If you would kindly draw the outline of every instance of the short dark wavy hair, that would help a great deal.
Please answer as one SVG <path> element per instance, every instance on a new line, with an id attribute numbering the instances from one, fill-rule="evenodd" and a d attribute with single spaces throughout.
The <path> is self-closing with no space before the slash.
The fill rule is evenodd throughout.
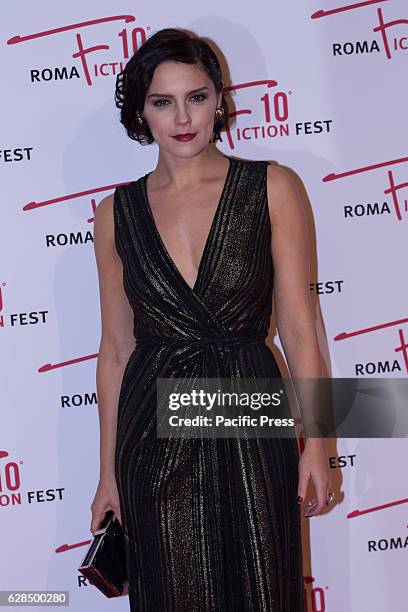
<path id="1" fill-rule="evenodd" d="M 197 64 L 205 70 L 214 84 L 217 94 L 223 90 L 223 83 L 220 65 L 215 53 L 204 39 L 180 29 L 166 28 L 157 32 L 147 39 L 128 61 L 123 71 L 117 75 L 114 99 L 116 105 L 120 110 L 120 121 L 124 126 L 129 137 L 143 145 L 155 142 L 146 120 L 140 126 L 136 112 L 141 113 L 144 107 L 146 93 L 152 80 L 154 71 L 159 64 L 164 61 L 175 61 L 190 64 Z M 220 118 L 215 117 L 214 124 L 214 132 L 216 136 L 228 123 L 228 107 L 223 94 L 221 106 L 224 110 L 224 116 Z"/>

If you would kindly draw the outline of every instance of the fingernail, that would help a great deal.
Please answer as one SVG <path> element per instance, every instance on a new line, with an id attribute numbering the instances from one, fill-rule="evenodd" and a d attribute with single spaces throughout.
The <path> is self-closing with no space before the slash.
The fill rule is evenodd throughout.
<path id="1" fill-rule="evenodd" d="M 299 504 L 303 502 L 303 497 L 299 496 L 297 496 L 297 503 Z"/>

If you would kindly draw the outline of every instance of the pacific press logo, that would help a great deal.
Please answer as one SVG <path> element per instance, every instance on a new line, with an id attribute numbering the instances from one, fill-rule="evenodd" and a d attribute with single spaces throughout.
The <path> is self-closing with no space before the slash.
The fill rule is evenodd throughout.
<path id="1" fill-rule="evenodd" d="M 384 55 L 387 60 L 391 60 L 396 55 L 408 49 L 408 39 L 406 35 L 408 19 L 395 15 L 395 9 L 391 0 L 367 0 L 359 2 L 341 5 L 328 9 L 322 9 L 315 12 L 311 15 L 311 20 L 319 20 L 323 18 L 336 18 L 344 23 L 345 35 L 350 21 L 355 18 L 358 12 L 359 19 L 362 10 L 367 17 L 367 29 L 359 40 L 348 40 L 336 41 L 332 43 L 332 55 L 337 58 L 364 54 L 370 56 L 374 53 Z"/>

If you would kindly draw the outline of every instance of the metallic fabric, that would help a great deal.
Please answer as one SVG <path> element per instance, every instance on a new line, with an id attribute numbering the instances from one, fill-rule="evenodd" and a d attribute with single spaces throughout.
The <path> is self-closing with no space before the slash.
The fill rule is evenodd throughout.
<path id="1" fill-rule="evenodd" d="M 115 471 L 126 538 L 130 608 L 135 612 L 304 612 L 300 512 L 297 502 L 298 452 L 296 439 L 159 439 L 156 434 L 156 377 L 231 377 L 264 378 L 281 376 L 273 354 L 265 343 L 272 309 L 273 273 L 271 250 L 271 232 L 266 193 L 266 162 L 229 158 L 229 169 L 200 263 L 197 279 L 192 289 L 184 280 L 167 251 L 156 226 L 147 196 L 146 175 L 115 190 L 114 199 L 115 244 L 122 261 L 124 289 L 133 310 L 136 347 L 126 364 L 119 396 L 115 464 Z"/>

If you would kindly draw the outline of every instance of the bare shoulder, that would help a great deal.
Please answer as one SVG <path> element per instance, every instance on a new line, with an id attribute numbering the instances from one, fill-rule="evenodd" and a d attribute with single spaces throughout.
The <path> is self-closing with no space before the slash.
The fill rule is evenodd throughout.
<path id="1" fill-rule="evenodd" d="M 94 244 L 95 250 L 99 250 L 102 246 L 106 247 L 109 244 L 113 245 L 114 235 L 114 225 L 113 210 L 114 194 L 112 193 L 102 199 L 97 205 L 94 217 Z"/>
<path id="2" fill-rule="evenodd" d="M 114 194 L 112 193 L 102 199 L 97 205 L 95 212 L 95 225 L 99 228 L 109 229 L 112 224 L 113 218 L 113 210 Z"/>
<path id="3" fill-rule="evenodd" d="M 283 167 L 273 162 L 268 162 L 267 171 L 268 188 L 271 187 L 276 191 L 281 190 L 279 191 L 285 190 L 289 188 L 294 184 L 293 180 L 289 172 Z"/>
<path id="4" fill-rule="evenodd" d="M 273 162 L 268 164 L 267 169 L 267 189 L 268 205 L 271 221 L 275 223 L 279 220 L 284 220 L 289 221 L 303 212 L 303 207 L 299 192 L 293 179 L 289 171 Z"/>
<path id="5" fill-rule="evenodd" d="M 103 219 L 110 217 L 113 213 L 114 192 L 104 197 L 97 205 L 95 213 L 95 220 L 98 216 L 98 220 Z"/>

